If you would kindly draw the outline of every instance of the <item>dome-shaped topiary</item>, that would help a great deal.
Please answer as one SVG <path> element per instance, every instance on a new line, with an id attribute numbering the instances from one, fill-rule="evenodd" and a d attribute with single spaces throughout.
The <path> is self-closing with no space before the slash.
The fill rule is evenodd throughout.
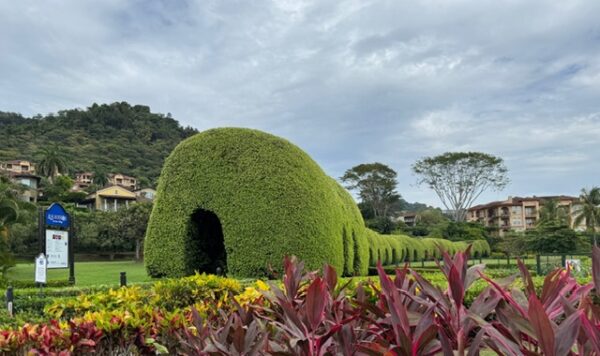
<path id="1" fill-rule="evenodd" d="M 219 267 L 236 276 L 253 277 L 269 274 L 271 269 L 279 270 L 284 255 L 295 255 L 305 262 L 307 268 L 316 269 L 326 262 L 347 274 L 365 274 L 368 268 L 369 254 L 363 221 L 356 205 L 350 195 L 332 179 L 303 151 L 284 139 L 255 130 L 235 128 L 224 128 L 205 131 L 181 142 L 166 160 L 158 185 L 157 194 L 146 235 L 144 257 L 148 273 L 152 276 L 181 276 L 198 271 L 215 272 Z"/>

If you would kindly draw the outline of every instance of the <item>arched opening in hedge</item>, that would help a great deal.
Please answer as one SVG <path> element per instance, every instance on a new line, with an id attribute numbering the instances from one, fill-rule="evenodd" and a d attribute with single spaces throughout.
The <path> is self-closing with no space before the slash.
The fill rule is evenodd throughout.
<path id="1" fill-rule="evenodd" d="M 217 273 L 217 268 L 221 268 L 222 272 L 227 271 L 227 258 L 221 223 L 217 215 L 210 211 L 202 209 L 198 209 L 190 216 L 190 223 L 188 243 L 186 250 L 186 256 L 188 260 L 188 265 L 192 272 L 197 271 L 201 273 Z"/>

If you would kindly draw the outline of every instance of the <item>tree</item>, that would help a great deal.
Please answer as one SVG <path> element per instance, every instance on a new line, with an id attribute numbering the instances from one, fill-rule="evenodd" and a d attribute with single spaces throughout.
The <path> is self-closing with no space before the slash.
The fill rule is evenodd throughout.
<path id="1" fill-rule="evenodd" d="M 374 219 L 381 218 L 388 218 L 390 213 L 390 206 L 399 200 L 400 196 L 396 191 L 397 180 L 396 182 L 397 173 L 388 166 L 381 163 L 370 163 L 368 164 L 361 164 L 347 170 L 341 180 L 346 184 L 346 188 L 350 190 L 358 190 L 361 202 L 371 210 Z"/>
<path id="2" fill-rule="evenodd" d="M 569 215 L 565 208 L 560 206 L 559 202 L 555 199 L 551 199 L 544 202 L 540 210 L 540 219 L 538 224 L 543 224 L 553 222 L 564 225 L 569 225 Z"/>
<path id="3" fill-rule="evenodd" d="M 10 251 L 9 246 L 11 235 L 11 227 L 15 224 L 23 222 L 27 220 L 27 211 L 33 210 L 34 206 L 19 199 L 19 194 L 23 188 L 20 185 L 12 183 L 6 176 L 0 176 L 0 270 L 4 278 L 6 273 L 10 267 L 14 266 L 14 259 Z"/>
<path id="4" fill-rule="evenodd" d="M 41 158 L 37 166 L 38 172 L 42 175 L 48 178 L 51 183 L 56 176 L 67 173 L 67 161 L 63 153 L 55 146 L 50 146 L 42 149 L 41 154 Z"/>
<path id="5" fill-rule="evenodd" d="M 581 224 L 585 221 L 587 231 L 592 233 L 594 245 L 597 246 L 597 238 L 596 233 L 600 227 L 600 187 L 593 187 L 588 191 L 583 188 L 580 196 L 582 203 L 581 210 L 575 215 L 574 225 L 577 226 Z"/>
<path id="6" fill-rule="evenodd" d="M 94 173 L 93 178 L 93 180 L 92 178 L 94 184 L 100 187 L 103 187 L 107 185 L 109 181 L 108 175 L 105 171 L 101 169 L 97 169 Z"/>
<path id="7" fill-rule="evenodd" d="M 137 261 L 141 260 L 141 256 L 142 246 L 145 235 L 149 217 L 152 210 L 152 203 L 148 202 L 143 203 L 138 203 L 134 204 L 128 208 L 121 211 L 119 211 L 119 215 L 117 232 L 124 242 L 132 243 L 135 247 L 135 258 Z"/>
<path id="8" fill-rule="evenodd" d="M 577 251 L 585 250 L 586 243 L 577 232 L 572 229 L 567 225 L 555 220 L 539 225 L 534 229 L 526 232 L 526 236 L 527 248 L 531 251 L 539 253 L 558 253 L 562 254 Z M 590 248 L 588 243 L 587 248 Z"/>
<path id="9" fill-rule="evenodd" d="M 417 161 L 412 167 L 413 171 L 418 177 L 417 183 L 420 185 L 425 184 L 430 188 L 434 190 L 446 208 L 453 211 L 453 217 L 455 221 L 465 221 L 467 210 L 480 195 L 487 189 L 502 190 L 508 183 L 507 170 L 501 158 L 478 152 L 449 152 L 433 157 L 427 157 Z"/>
<path id="10" fill-rule="evenodd" d="M 47 201 L 55 202 L 62 201 L 73 200 L 67 198 L 70 198 L 70 190 L 73 186 L 73 181 L 70 177 L 66 176 L 59 176 L 53 181 L 48 180 L 44 188 L 44 193 L 43 198 Z"/>

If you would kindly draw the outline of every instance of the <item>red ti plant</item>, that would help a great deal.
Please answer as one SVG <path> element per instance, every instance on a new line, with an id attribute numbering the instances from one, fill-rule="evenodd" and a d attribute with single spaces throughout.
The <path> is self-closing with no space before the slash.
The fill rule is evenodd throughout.
<path id="1" fill-rule="evenodd" d="M 488 282 L 504 295 L 496 310 L 497 319 L 493 324 L 493 329 L 485 329 L 489 337 L 489 346 L 499 353 L 511 355 L 566 355 L 600 355 L 600 312 L 597 306 L 593 304 L 590 294 L 593 284 L 579 285 L 568 269 L 557 269 L 546 276 L 540 296 L 537 295 L 529 272 L 523 263 L 519 260 L 519 266 L 525 285 L 525 293 L 515 289 L 510 293 L 505 292 L 491 280 L 484 276 Z M 595 246 L 592 254 L 594 281 L 597 291 L 600 278 L 600 250 Z"/>
<path id="2" fill-rule="evenodd" d="M 330 266 L 325 266 L 322 278 L 313 274 L 302 275 L 303 263 L 297 261 L 295 257 L 285 258 L 284 265 L 284 273 L 283 283 L 285 287 L 284 292 L 272 283 L 270 291 L 264 293 L 265 298 L 268 302 L 264 307 L 258 307 L 255 311 L 262 320 L 272 326 L 272 332 L 269 342 L 269 352 L 278 354 L 301 355 L 324 355 L 338 352 L 351 355 L 355 352 L 353 347 L 356 339 L 355 330 L 360 329 L 357 324 L 361 311 L 352 307 L 348 298 L 341 292 L 336 291 L 337 283 L 336 271 Z M 301 283 L 305 280 L 310 280 L 307 286 Z"/>
<path id="3" fill-rule="evenodd" d="M 480 275 L 485 265 L 476 265 L 468 268 L 468 255 L 470 251 L 470 246 L 466 251 L 456 253 L 453 258 L 446 252 L 442 250 L 443 263 L 438 262 L 438 266 L 447 279 L 448 287 L 445 292 L 434 286 L 414 270 L 410 272 L 417 282 L 420 292 L 419 298 L 425 305 L 434 306 L 434 323 L 437 327 L 439 338 L 444 355 L 465 355 L 468 351 L 468 355 L 477 355 L 481 346 L 485 335 L 483 330 L 489 327 L 488 319 L 501 299 L 501 294 L 491 288 L 485 289 L 473 302 L 468 309 L 464 304 L 465 293 L 473 283 Z M 500 282 L 504 286 L 512 281 L 508 279 Z"/>
<path id="4" fill-rule="evenodd" d="M 361 342 L 360 349 L 369 354 L 424 355 L 432 355 L 438 353 L 441 349 L 440 343 L 437 338 L 437 328 L 434 322 L 434 312 L 435 306 L 431 303 L 426 303 L 418 296 L 416 283 L 407 277 L 408 271 L 406 267 L 396 270 L 396 278 L 392 281 L 379 263 L 377 267 L 381 288 L 379 299 L 375 305 L 367 303 L 359 298 L 359 302 L 364 308 L 366 312 L 362 316 L 371 335 Z M 374 284 L 370 285 L 377 290 Z"/>

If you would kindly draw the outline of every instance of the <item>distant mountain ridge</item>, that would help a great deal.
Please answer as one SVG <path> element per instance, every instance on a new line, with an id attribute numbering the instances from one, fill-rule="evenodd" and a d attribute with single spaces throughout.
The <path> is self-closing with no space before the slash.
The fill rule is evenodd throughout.
<path id="1" fill-rule="evenodd" d="M 0 112 L 0 161 L 19 159 L 27 159 L 37 163 L 41 156 L 41 149 L 49 145 L 54 145 L 62 151 L 68 162 L 71 175 L 76 171 L 109 172 L 117 172 L 137 177 L 142 186 L 154 185 L 160 173 L 164 160 L 180 141 L 198 132 L 195 128 L 181 126 L 170 114 L 165 115 L 151 112 L 149 106 L 131 105 L 125 102 L 108 104 L 94 104 L 86 109 L 74 109 L 61 111 L 56 114 L 27 118 L 15 113 Z"/>

